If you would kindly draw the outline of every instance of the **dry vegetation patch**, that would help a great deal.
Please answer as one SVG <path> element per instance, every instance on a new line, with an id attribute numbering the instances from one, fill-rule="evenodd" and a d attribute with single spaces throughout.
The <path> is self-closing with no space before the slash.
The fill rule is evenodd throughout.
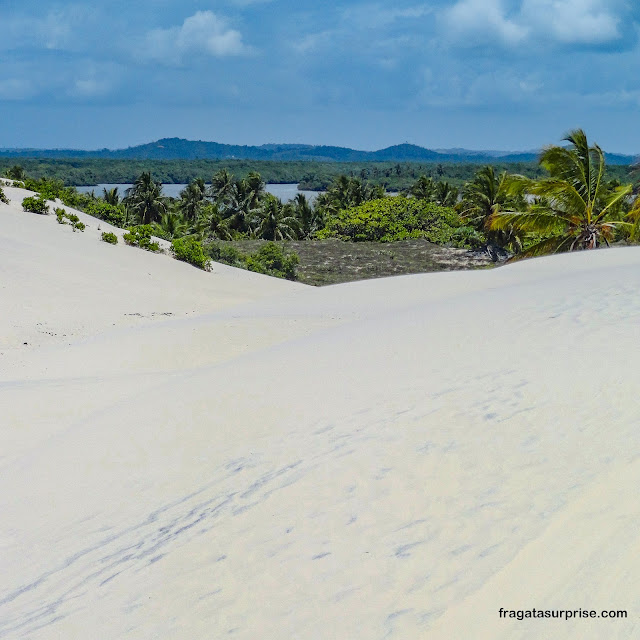
<path id="1" fill-rule="evenodd" d="M 417 273 L 454 270 L 484 268 L 493 264 L 488 255 L 463 249 L 449 248 L 440 246 L 423 239 L 412 239 L 389 243 L 365 242 L 352 243 L 334 239 L 312 241 L 287 241 L 277 242 L 288 252 L 296 252 L 301 260 L 297 270 L 299 281 L 308 285 L 322 286 L 358 280 Z M 255 252 L 265 241 L 260 240 L 238 240 L 234 241 L 216 241 L 221 245 L 231 246 L 244 253 Z"/>

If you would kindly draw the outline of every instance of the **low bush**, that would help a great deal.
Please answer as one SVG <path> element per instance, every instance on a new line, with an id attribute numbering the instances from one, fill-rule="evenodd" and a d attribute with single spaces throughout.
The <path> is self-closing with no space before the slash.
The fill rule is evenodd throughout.
<path id="1" fill-rule="evenodd" d="M 207 251 L 210 257 L 215 261 L 223 263 L 234 267 L 246 269 L 246 260 L 248 256 L 232 246 L 228 245 L 222 245 L 215 243 L 207 245 Z"/>
<path id="2" fill-rule="evenodd" d="M 84 223 L 81 222 L 76 214 L 70 214 L 59 208 L 55 210 L 57 218 L 58 223 L 63 224 L 69 224 L 74 232 L 77 230 L 82 231 L 86 228 Z"/>
<path id="3" fill-rule="evenodd" d="M 256 252 L 248 254 L 243 253 L 234 247 L 226 244 L 212 243 L 207 245 L 206 250 L 209 256 L 214 260 L 234 267 L 241 268 L 268 275 L 293 280 L 297 279 L 297 267 L 299 263 L 299 256 L 295 253 L 286 253 L 282 247 L 275 243 L 269 242 L 261 246 Z"/>
<path id="4" fill-rule="evenodd" d="M 84 231 L 85 227 L 84 223 L 80 222 L 79 217 L 75 214 L 71 214 L 60 208 L 56 208 L 55 213 L 59 224 L 67 224 L 71 225 L 74 232 L 77 230 Z"/>
<path id="5" fill-rule="evenodd" d="M 209 270 L 211 262 L 205 254 L 201 243 L 192 237 L 184 237 L 172 240 L 172 251 L 176 259 L 186 262 L 204 270 Z"/>
<path id="6" fill-rule="evenodd" d="M 124 242 L 131 246 L 135 246 L 154 252 L 161 250 L 159 244 L 151 239 L 153 232 L 153 227 L 150 225 L 137 225 L 139 226 L 129 227 L 128 232 L 123 235 Z"/>
<path id="7" fill-rule="evenodd" d="M 2 188 L 0 186 L 0 202 L 2 202 L 6 204 L 9 204 L 9 201 Z"/>
<path id="8" fill-rule="evenodd" d="M 272 242 L 269 242 L 264 245 L 255 253 L 247 257 L 246 262 L 248 270 L 291 280 L 296 280 L 296 270 L 299 263 L 299 258 L 297 254 L 293 253 L 287 255 L 280 246 Z"/>
<path id="9" fill-rule="evenodd" d="M 49 212 L 49 208 L 45 199 L 41 197 L 30 196 L 23 199 L 22 206 L 24 211 L 31 212 L 43 215 L 47 215 Z"/>
<path id="10" fill-rule="evenodd" d="M 107 243 L 115 245 L 118 243 L 118 238 L 116 234 L 109 232 L 103 232 L 101 236 L 102 241 L 106 242 Z"/>

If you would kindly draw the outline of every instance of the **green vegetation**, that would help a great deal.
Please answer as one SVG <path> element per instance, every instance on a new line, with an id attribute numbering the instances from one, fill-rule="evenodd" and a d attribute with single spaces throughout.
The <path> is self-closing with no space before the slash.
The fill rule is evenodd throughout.
<path id="1" fill-rule="evenodd" d="M 281 247 L 271 241 L 264 245 L 255 253 L 247 257 L 246 263 L 248 270 L 291 280 L 296 280 L 296 270 L 299 263 L 299 258 L 297 254 L 293 253 L 287 255 Z"/>
<path id="2" fill-rule="evenodd" d="M 536 235 L 536 241 L 518 256 L 525 257 L 568 251 L 597 248 L 603 244 L 609 246 L 612 241 L 632 235 L 635 227 L 633 221 L 635 214 L 630 210 L 628 197 L 632 192 L 632 184 L 621 185 L 618 181 L 605 179 L 605 162 L 604 153 L 598 145 L 589 146 L 585 133 L 581 130 L 574 130 L 564 139 L 571 144 L 568 148 L 555 146 L 547 148 L 542 154 L 540 162 L 550 176 L 534 181 L 521 176 L 512 176 L 509 180 L 510 192 L 520 195 L 527 194 L 536 198 L 531 204 L 516 211 L 502 211 L 496 208 L 492 214 L 489 223 L 490 229 L 501 231 L 512 228 L 519 233 Z"/>
<path id="3" fill-rule="evenodd" d="M 267 183 L 298 183 L 301 189 L 326 190 L 338 176 L 356 177 L 363 181 L 393 191 L 407 190 L 421 175 L 432 177 L 434 181 L 447 181 L 458 188 L 472 178 L 480 166 L 476 163 L 396 162 L 327 162 L 305 161 L 213 160 L 148 160 L 126 159 L 65 159 L 21 158 L 21 162 L 28 175 L 35 178 L 46 176 L 64 181 L 65 186 L 89 185 L 101 183 L 116 184 L 133 183 L 142 172 L 149 172 L 158 182 L 175 184 L 188 183 L 199 177 L 207 179 L 221 170 L 226 170 L 240 179 L 246 178 L 252 172 L 259 173 Z M 495 170 L 526 175 L 533 178 L 542 176 L 544 172 L 536 162 L 507 163 L 496 160 Z M 628 174 L 629 166 L 615 166 L 610 168 L 611 176 L 622 180 Z M 6 172 L 16 160 L 0 157 L 0 172 Z"/>
<path id="4" fill-rule="evenodd" d="M 9 200 L 5 194 L 2 188 L 0 186 L 0 202 L 2 202 L 6 204 L 9 204 Z"/>
<path id="5" fill-rule="evenodd" d="M 207 245 L 206 250 L 214 261 L 268 275 L 293 280 L 297 280 L 297 268 L 300 261 L 297 253 L 287 251 L 284 247 L 273 242 L 257 241 L 257 250 L 247 253 L 242 251 L 231 244 L 216 242 Z"/>
<path id="6" fill-rule="evenodd" d="M 13 165 L 8 167 L 4 171 L 4 175 L 8 178 L 12 180 L 18 181 L 22 181 L 25 179 L 26 175 L 25 169 L 20 165 Z"/>
<path id="7" fill-rule="evenodd" d="M 392 198 L 384 198 L 368 201 L 358 206 L 342 210 L 328 216 L 325 228 L 316 235 L 321 238 L 336 237 L 344 240 L 388 242 L 421 237 L 435 243 L 471 248 L 471 244 L 481 244 L 481 238 L 477 237 L 473 229 L 463 226 L 461 219 L 451 207 L 444 207 L 422 200 L 399 196 Z"/>
<path id="8" fill-rule="evenodd" d="M 101 235 L 101 240 L 107 243 L 115 245 L 118 244 L 118 239 L 117 235 L 111 232 L 103 232 Z"/>
<path id="9" fill-rule="evenodd" d="M 419 265 L 473 266 L 503 259 L 606 245 L 619 240 L 637 241 L 640 237 L 640 203 L 632 197 L 632 186 L 623 182 L 629 168 L 617 166 L 607 171 L 604 154 L 597 145 L 590 147 L 583 132 L 577 130 L 567 137 L 570 147 L 550 147 L 542 153 L 539 164 L 510 165 L 510 171 L 499 165 L 430 165 L 414 163 L 323 164 L 317 163 L 261 163 L 257 161 L 197 161 L 181 163 L 181 172 L 204 166 L 217 168 L 213 173 L 193 176 L 176 199 L 163 196 L 161 180 L 180 180 L 184 174 L 156 178 L 147 167 L 133 179 L 133 186 L 121 195 L 117 188 L 103 191 L 103 197 L 80 193 L 57 177 L 29 177 L 19 165 L 7 168 L 7 173 L 23 178 L 25 186 L 40 195 L 25 201 L 30 208 L 41 209 L 45 199 L 56 199 L 127 231 L 124 242 L 156 252 L 161 248 L 151 235 L 171 241 L 174 257 L 205 269 L 209 258 L 247 269 L 293 279 L 298 272 L 312 281 L 331 281 L 319 263 L 318 250 L 328 250 L 337 259 L 324 261 L 357 277 L 413 272 Z M 273 172 L 306 168 L 305 181 L 320 179 L 314 168 L 322 171 L 322 184 L 328 188 L 312 204 L 302 193 L 286 204 L 265 191 L 265 176 L 252 169 L 264 165 L 270 181 L 274 181 Z M 363 246 L 341 251 L 346 256 L 357 252 L 368 265 L 360 269 L 339 262 L 336 242 Z M 423 259 L 414 261 L 407 251 L 397 253 L 394 247 L 420 240 Z M 467 257 L 448 261 L 441 251 L 467 250 Z M 138 161 L 84 160 L 79 163 L 126 163 L 129 171 Z M 401 194 L 390 196 L 384 189 L 402 184 Z M 246 243 L 259 242 L 251 252 L 241 249 Z M 174 161 L 157 161 L 164 172 Z M 231 172 L 232 167 L 242 169 L 236 177 Z M 389 251 L 378 245 L 393 245 Z M 405 266 L 395 262 L 399 255 Z M 295 247 L 293 253 L 282 247 Z"/>
<path id="10" fill-rule="evenodd" d="M 173 240 L 172 245 L 172 251 L 175 258 L 179 260 L 184 261 L 197 267 L 204 270 L 208 270 L 210 266 L 210 261 L 205 254 L 201 243 L 192 237 L 186 237 Z"/>
<path id="11" fill-rule="evenodd" d="M 156 252 L 160 250 L 160 245 L 156 242 L 151 240 L 154 230 L 151 225 L 140 225 L 128 228 L 128 232 L 123 235 L 123 238 L 126 244 L 142 248 L 152 252 Z"/>
<path id="12" fill-rule="evenodd" d="M 125 203 L 129 209 L 142 225 L 149 225 L 159 219 L 162 214 L 167 210 L 166 200 L 162 197 L 162 187 L 161 183 L 154 180 L 151 176 L 150 172 L 143 172 L 135 181 L 132 187 L 129 189 L 125 198 Z"/>
<path id="13" fill-rule="evenodd" d="M 31 196 L 23 199 L 22 204 L 23 210 L 29 212 L 45 215 L 49 214 L 49 208 L 45 199 L 41 197 Z"/>
<path id="14" fill-rule="evenodd" d="M 56 208 L 55 213 L 59 224 L 67 224 L 71 225 L 73 231 L 82 231 L 86 228 L 84 223 L 80 222 L 79 217 L 75 214 L 68 214 L 65 210 L 60 208 Z"/>
<path id="15" fill-rule="evenodd" d="M 523 234 L 515 229 L 512 225 L 506 225 L 502 228 L 491 227 L 490 221 L 494 215 L 504 210 L 524 210 L 527 206 L 526 200 L 523 193 L 511 193 L 508 187 L 510 183 L 510 176 L 504 171 L 498 175 L 492 166 L 486 166 L 479 170 L 473 180 L 465 185 L 462 199 L 457 207 L 461 217 L 479 233 L 484 235 L 488 243 L 496 245 L 517 253 L 523 248 Z"/>

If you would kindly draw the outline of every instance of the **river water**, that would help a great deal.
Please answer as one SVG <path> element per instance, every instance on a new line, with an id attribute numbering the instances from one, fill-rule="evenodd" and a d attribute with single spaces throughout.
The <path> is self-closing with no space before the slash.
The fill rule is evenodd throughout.
<path id="1" fill-rule="evenodd" d="M 313 201 L 319 193 L 315 191 L 299 190 L 296 184 L 274 184 L 268 183 L 266 186 L 266 191 L 276 196 L 284 202 L 294 199 L 298 192 L 306 195 L 308 200 Z M 131 184 L 103 184 L 105 183 L 91 186 L 79 186 L 75 188 L 80 192 L 85 193 L 94 192 L 96 196 L 103 196 L 103 188 L 108 190 L 117 187 L 121 197 L 123 196 L 126 189 L 132 186 Z M 184 184 L 163 184 L 163 193 L 165 196 L 178 198 L 180 192 L 188 185 Z"/>

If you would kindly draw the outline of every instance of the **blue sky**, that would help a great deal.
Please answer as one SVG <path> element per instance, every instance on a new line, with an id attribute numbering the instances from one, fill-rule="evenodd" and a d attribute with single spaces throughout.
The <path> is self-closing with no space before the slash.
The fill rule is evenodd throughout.
<path id="1" fill-rule="evenodd" d="M 640 152 L 640 3 L 629 0 L 458 0 L 373 2 L 289 0 L 233 0 L 201 2 L 166 0 L 92 0 L 91 4 L 26 0 L 0 0 L 1 31 L 0 48 L 0 147 L 120 148 L 171 136 L 243 144 L 278 142 L 329 144 L 373 150 L 405 141 L 432 148 L 529 149 L 556 142 L 571 128 L 582 127 L 608 151 Z"/>

